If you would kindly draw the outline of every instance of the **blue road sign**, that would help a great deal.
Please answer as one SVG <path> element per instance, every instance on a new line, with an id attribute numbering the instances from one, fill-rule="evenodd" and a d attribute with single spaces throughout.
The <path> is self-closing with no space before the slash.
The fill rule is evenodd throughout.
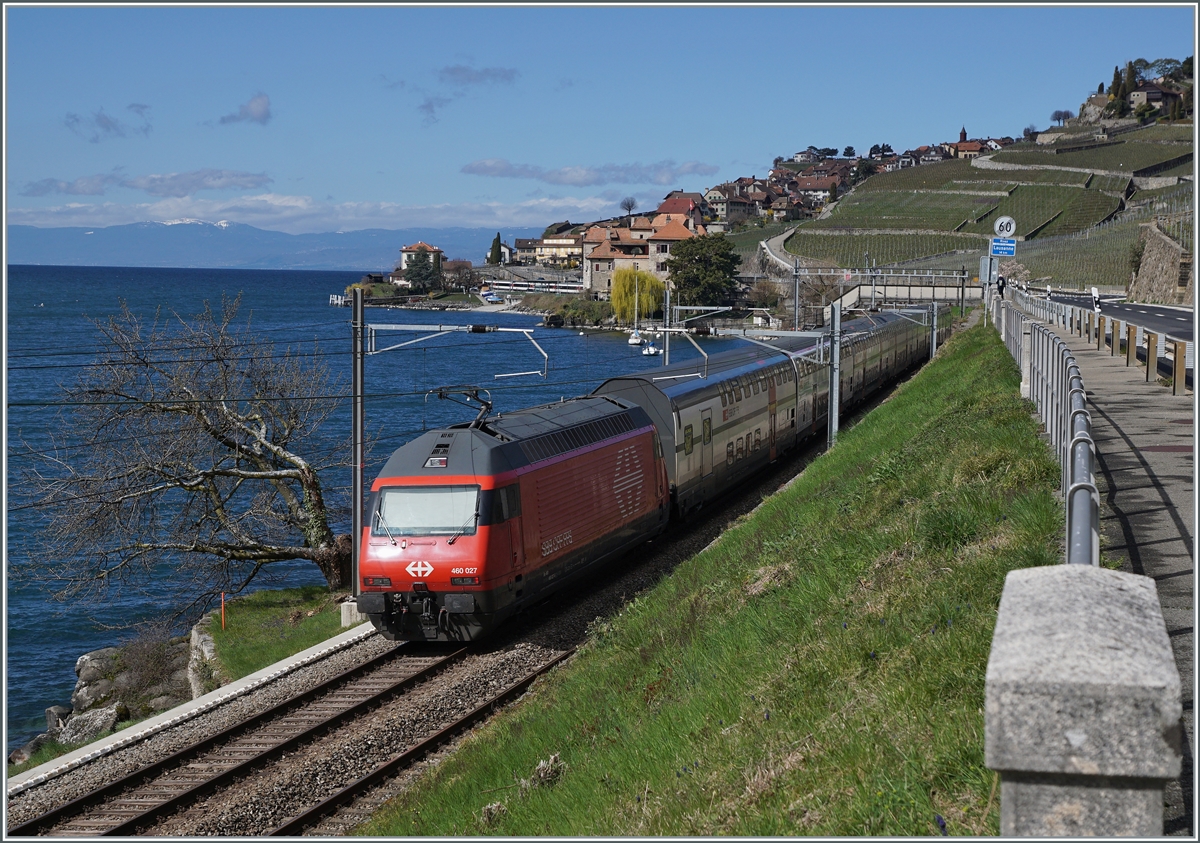
<path id="1" fill-rule="evenodd" d="M 1003 257 L 1015 257 L 1016 239 L 997 238 L 992 238 L 990 256 Z"/>

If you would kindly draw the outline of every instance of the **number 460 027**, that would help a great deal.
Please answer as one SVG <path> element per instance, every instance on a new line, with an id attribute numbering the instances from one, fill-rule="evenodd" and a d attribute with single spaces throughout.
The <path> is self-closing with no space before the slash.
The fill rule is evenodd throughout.
<path id="1" fill-rule="evenodd" d="M 457 567 L 451 569 L 451 575 L 464 574 L 476 574 L 479 570 L 475 567 Z"/>

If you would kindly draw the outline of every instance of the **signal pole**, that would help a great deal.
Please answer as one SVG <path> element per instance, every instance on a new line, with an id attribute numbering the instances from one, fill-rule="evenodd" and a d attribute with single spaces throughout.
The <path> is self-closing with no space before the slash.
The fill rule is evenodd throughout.
<path id="1" fill-rule="evenodd" d="M 359 564 L 363 523 L 363 506 L 364 434 L 365 430 L 363 401 L 364 385 L 364 325 L 365 321 L 363 289 L 356 286 L 353 291 L 352 341 L 352 449 L 353 469 L 352 492 L 352 557 L 351 572 L 352 576 L 351 591 L 356 598 L 359 593 Z"/>
<path id="2" fill-rule="evenodd" d="M 832 448 L 837 439 L 840 410 L 840 347 L 841 337 L 840 300 L 830 305 L 830 336 L 831 340 L 829 400 L 829 405 L 827 413 L 827 448 Z"/>

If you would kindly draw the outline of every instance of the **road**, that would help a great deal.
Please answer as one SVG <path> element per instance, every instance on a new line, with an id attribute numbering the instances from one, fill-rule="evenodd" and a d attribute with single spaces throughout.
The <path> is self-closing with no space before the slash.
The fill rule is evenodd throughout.
<path id="1" fill-rule="evenodd" d="M 1101 314 L 1119 319 L 1123 322 L 1127 320 L 1151 331 L 1162 333 L 1179 340 L 1194 341 L 1194 313 L 1192 309 L 1148 304 L 1127 303 L 1105 300 L 1102 296 L 1101 307 Z M 1051 299 L 1068 304 L 1092 308 L 1091 296 L 1074 296 L 1062 294 L 1054 294 Z"/>

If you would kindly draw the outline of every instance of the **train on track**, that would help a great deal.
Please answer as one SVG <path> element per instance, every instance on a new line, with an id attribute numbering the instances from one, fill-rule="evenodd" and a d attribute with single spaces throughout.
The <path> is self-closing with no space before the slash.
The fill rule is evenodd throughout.
<path id="1" fill-rule="evenodd" d="M 782 336 L 769 346 L 757 345 L 607 380 L 589 395 L 507 413 L 491 414 L 487 404 L 474 421 L 426 432 L 393 452 L 372 487 L 360 544 L 358 609 L 389 639 L 428 641 L 477 640 L 518 611 L 539 602 L 571 580 L 659 534 L 675 519 L 685 518 L 825 428 L 829 401 L 829 365 L 817 361 L 821 339 Z M 920 322 L 923 311 L 877 313 L 843 323 L 839 404 L 844 412 L 929 358 L 932 328 Z M 948 308 L 938 308 L 938 345 L 949 332 Z"/>

